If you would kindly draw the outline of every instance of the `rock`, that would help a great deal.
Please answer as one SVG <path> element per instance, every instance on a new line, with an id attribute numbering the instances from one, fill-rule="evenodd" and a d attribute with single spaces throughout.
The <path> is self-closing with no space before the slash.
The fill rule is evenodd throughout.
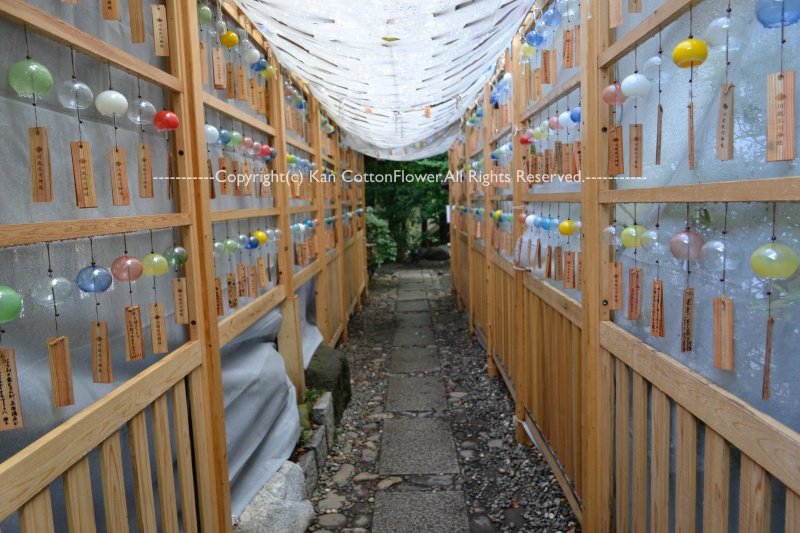
<path id="1" fill-rule="evenodd" d="M 319 510 L 322 511 L 331 510 L 336 511 L 342 508 L 346 502 L 346 497 L 342 495 L 335 491 L 332 491 L 319 501 L 317 505 Z"/>
<path id="2" fill-rule="evenodd" d="M 303 533 L 311 524 L 314 518 L 314 508 L 310 501 L 306 499 L 306 484 L 302 468 L 297 464 L 287 461 L 273 476 L 270 480 L 257 494 L 239 518 L 236 532 L 255 533 L 278 531 L 290 533 Z"/>
<path id="3" fill-rule="evenodd" d="M 311 436 L 304 446 L 313 451 L 316 457 L 317 465 L 318 469 L 324 466 L 327 456 L 328 447 L 327 446 L 326 429 L 323 425 L 312 432 Z"/>
<path id="4" fill-rule="evenodd" d="M 359 515 L 352 521 L 352 525 L 357 528 L 366 528 L 370 526 L 371 520 L 369 516 L 363 515 Z"/>
<path id="5" fill-rule="evenodd" d="M 472 518 L 470 522 L 470 529 L 471 533 L 494 533 L 497 531 L 496 528 L 489 518 L 485 515 L 480 515 Z"/>
<path id="6" fill-rule="evenodd" d="M 377 490 L 385 490 L 390 487 L 394 485 L 403 481 L 403 479 L 399 477 L 393 476 L 394 477 L 389 477 L 382 480 L 377 484 Z"/>
<path id="7" fill-rule="evenodd" d="M 456 392 L 450 392 L 449 396 L 454 399 L 461 399 L 468 395 L 468 393 L 466 392 L 462 392 L 458 391 Z"/>
<path id="8" fill-rule="evenodd" d="M 341 419 L 342 414 L 351 397 L 350 368 L 346 355 L 339 350 L 322 345 L 315 352 L 309 365 L 305 372 L 306 386 L 311 389 L 317 389 L 331 391 L 335 418 L 337 422 Z"/>
<path id="9" fill-rule="evenodd" d="M 353 477 L 354 482 L 370 481 L 380 478 L 377 474 L 365 472 L 361 472 Z"/>
<path id="10" fill-rule="evenodd" d="M 488 441 L 487 446 L 490 448 L 502 448 L 503 446 L 503 441 L 500 439 L 495 439 Z"/>
<path id="11" fill-rule="evenodd" d="M 336 473 L 333 477 L 333 482 L 338 485 L 342 485 L 347 483 L 350 477 L 353 475 L 354 467 L 352 464 L 343 464 Z"/>
<path id="12" fill-rule="evenodd" d="M 327 391 L 320 396 L 314 404 L 311 413 L 311 420 L 315 423 L 326 428 L 327 444 L 329 448 L 333 446 L 334 442 L 335 419 L 333 407 L 333 398 L 331 392 Z"/>
<path id="13" fill-rule="evenodd" d="M 377 458 L 378 454 L 376 450 L 368 448 L 364 448 L 362 451 L 362 460 L 365 462 L 374 462 Z"/>
<path id="14" fill-rule="evenodd" d="M 318 482 L 319 476 L 316 459 L 316 455 L 312 450 L 300 456 L 297 463 L 303 471 L 305 478 L 305 483 L 309 494 L 315 490 Z"/>
<path id="15" fill-rule="evenodd" d="M 446 261 L 450 259 L 450 251 L 448 245 L 441 245 L 422 249 L 416 252 L 415 255 L 415 259 L 421 259 L 433 261 Z"/>
<path id="16" fill-rule="evenodd" d="M 319 517 L 317 523 L 322 527 L 328 528 L 334 530 L 342 528 L 346 523 L 347 519 L 344 515 L 336 513 L 330 514 L 325 514 Z"/>

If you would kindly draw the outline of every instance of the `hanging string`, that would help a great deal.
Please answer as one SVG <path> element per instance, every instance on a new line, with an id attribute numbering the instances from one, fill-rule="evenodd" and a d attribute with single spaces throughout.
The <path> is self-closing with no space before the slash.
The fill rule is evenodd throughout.
<path id="1" fill-rule="evenodd" d="M 661 87 L 662 80 L 661 76 L 662 60 L 663 53 L 662 44 L 662 33 L 659 29 L 658 38 L 659 45 L 658 52 L 659 61 L 658 64 L 658 103 L 661 107 L 661 103 L 662 85 Z"/>
<path id="2" fill-rule="evenodd" d="M 724 214 L 722 234 L 723 251 L 722 260 L 722 272 L 720 281 L 722 284 L 722 295 L 725 296 L 726 292 L 726 282 L 727 260 L 727 247 L 726 238 L 728 231 L 728 205 L 727 201 L 724 205 Z"/>
<path id="3" fill-rule="evenodd" d="M 117 116 L 115 112 L 112 116 L 114 131 L 114 142 L 115 150 L 118 150 L 118 139 L 117 137 L 118 133 Z M 109 62 L 108 67 L 108 72 L 109 90 L 113 90 L 112 78 L 111 73 L 111 65 Z"/>
<path id="4" fill-rule="evenodd" d="M 771 242 L 775 242 L 777 240 L 776 233 L 776 219 L 777 203 L 773 201 L 772 208 L 772 217 L 771 238 Z M 771 317 L 771 298 L 773 290 L 773 282 L 771 277 L 768 282 L 768 290 L 766 294 L 767 298 L 768 310 L 768 316 Z"/>
<path id="5" fill-rule="evenodd" d="M 36 92 L 35 88 L 32 92 L 32 104 L 34 112 L 34 117 L 35 127 L 38 127 L 38 112 L 37 103 Z M 31 61 L 32 57 L 30 51 L 29 39 L 28 34 L 28 30 L 27 26 L 23 26 L 26 49 L 26 59 Z"/>
<path id="6" fill-rule="evenodd" d="M 228 251 L 229 272 L 232 272 L 233 270 L 232 254 Z M 226 241 L 228 240 L 230 239 L 230 221 L 226 221 Z M 227 242 L 226 242 L 226 246 L 227 246 Z"/>
<path id="7" fill-rule="evenodd" d="M 55 336 L 60 338 L 58 322 L 59 315 L 58 310 L 57 299 L 56 295 L 55 288 L 52 282 L 53 278 L 53 271 L 51 257 L 50 244 L 48 241 L 46 244 L 46 249 L 48 265 L 48 278 L 50 281 L 50 290 L 53 300 Z"/>
<path id="8" fill-rule="evenodd" d="M 95 308 L 96 320 L 98 323 L 100 322 L 99 317 L 99 308 L 100 304 L 98 298 L 98 293 L 95 291 L 92 292 L 94 298 L 95 304 Z M 91 261 L 91 265 L 93 269 L 96 267 L 96 263 L 94 254 L 93 239 L 92 237 L 89 237 L 90 251 Z"/>
<path id="9" fill-rule="evenodd" d="M 132 280 L 130 278 L 130 267 L 126 266 L 127 271 L 128 275 L 128 279 L 130 304 L 132 306 L 134 305 L 133 300 Z M 123 232 L 123 242 L 124 250 L 123 254 L 126 256 L 128 255 L 127 242 L 127 234 Z"/>
<path id="10" fill-rule="evenodd" d="M 660 203 L 657 206 L 657 217 L 655 225 L 656 235 L 656 239 L 659 239 L 660 235 Z M 660 261 L 657 256 L 655 260 L 656 268 L 656 279 L 660 278 L 659 277 L 660 271 Z M 655 246 L 660 246 L 657 242 Z"/>
<path id="11" fill-rule="evenodd" d="M 785 38 L 785 1 L 781 1 L 781 25 L 780 40 L 781 38 L 780 47 L 780 78 L 783 79 L 784 61 L 784 45 L 786 41 Z"/>
<path id="12" fill-rule="evenodd" d="M 686 271 L 686 287 L 688 288 L 690 284 L 691 269 L 690 248 L 690 238 L 687 234 L 687 248 Z M 685 230 L 688 234 L 691 228 L 689 219 L 690 207 L 689 203 L 687 201 L 686 206 L 686 221 Z"/>
<path id="13" fill-rule="evenodd" d="M 158 301 L 157 290 L 156 277 L 157 276 L 153 275 L 153 285 L 152 285 L 154 296 L 154 301 Z M 149 230 L 151 249 L 150 253 L 153 254 L 154 252 L 155 254 L 154 249 L 153 230 Z"/>
<path id="14" fill-rule="evenodd" d="M 728 20 L 728 24 L 726 28 L 725 55 L 725 84 L 729 84 L 729 68 L 730 64 L 729 47 L 729 34 L 731 22 L 732 14 L 731 0 L 729 0 L 728 5 L 726 11 L 726 15 Z M 726 214 L 727 212 L 727 203 L 726 205 Z"/>
<path id="15" fill-rule="evenodd" d="M 637 218 L 637 203 L 633 203 L 633 221 L 634 229 L 638 225 Z M 637 258 L 638 250 L 638 246 L 633 246 L 633 252 L 634 268 L 638 268 L 638 256 Z M 635 239 L 641 241 L 641 235 L 636 234 Z"/>
<path id="16" fill-rule="evenodd" d="M 79 142 L 83 143 L 82 130 L 82 121 L 80 113 L 80 107 L 76 105 L 76 113 L 78 128 L 79 138 Z M 71 57 L 72 79 L 74 83 L 77 79 L 76 75 L 75 58 L 75 53 L 74 48 L 70 47 Z"/>
<path id="17" fill-rule="evenodd" d="M 140 136 L 141 144 L 144 144 L 144 125 L 141 120 L 141 106 L 139 109 L 139 114 L 140 124 L 139 122 Z M 141 79 L 137 75 L 137 97 L 139 101 L 142 99 L 141 88 Z"/>
<path id="18" fill-rule="evenodd" d="M 634 96 L 634 118 L 633 123 L 638 125 L 638 96 Z M 634 74 L 638 73 L 638 43 L 634 48 Z"/>

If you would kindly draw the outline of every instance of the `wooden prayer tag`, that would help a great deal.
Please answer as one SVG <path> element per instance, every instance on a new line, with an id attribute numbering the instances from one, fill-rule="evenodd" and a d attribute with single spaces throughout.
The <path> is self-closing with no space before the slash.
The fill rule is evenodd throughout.
<path id="1" fill-rule="evenodd" d="M 240 262 L 237 266 L 238 292 L 238 297 L 247 297 L 248 291 L 247 286 L 248 282 L 247 275 L 248 272 L 246 264 Z"/>
<path id="2" fill-rule="evenodd" d="M 130 22 L 131 42 L 135 44 L 140 44 L 146 41 L 143 9 L 142 4 L 142 0 L 128 0 L 128 6 Z"/>
<path id="3" fill-rule="evenodd" d="M 102 16 L 103 20 L 120 20 L 120 15 L 119 0 L 101 0 L 101 8 Z"/>
<path id="4" fill-rule="evenodd" d="M 795 71 L 788 71 L 769 73 L 767 83 L 767 161 L 786 161 L 795 159 Z"/>
<path id="5" fill-rule="evenodd" d="M 642 7 L 641 0 L 628 0 L 628 13 L 641 13 L 642 9 Z"/>
<path id="6" fill-rule="evenodd" d="M 533 71 L 533 99 L 539 101 L 542 97 L 542 68 L 535 68 Z"/>
<path id="7" fill-rule="evenodd" d="M 257 269 L 256 265 L 249 265 L 248 284 L 248 297 L 252 298 L 256 298 L 258 295 L 258 276 Z"/>
<path id="8" fill-rule="evenodd" d="M 224 316 L 224 306 L 223 301 L 221 281 L 220 277 L 215 277 L 215 297 L 216 311 L 218 316 Z"/>
<path id="9" fill-rule="evenodd" d="M 218 157 L 218 163 L 219 173 L 223 175 L 225 179 L 222 179 L 219 183 L 219 190 L 220 194 L 225 195 L 230 194 L 230 189 L 228 180 L 226 179 L 229 172 L 231 168 L 231 160 L 227 157 Z"/>
<path id="10" fill-rule="evenodd" d="M 206 49 L 206 44 L 201 40 L 199 44 L 201 61 L 201 81 L 203 85 L 209 84 L 210 80 L 210 76 L 208 63 L 208 59 Z"/>
<path id="11" fill-rule="evenodd" d="M 574 27 L 574 33 L 573 31 L 574 39 L 574 43 L 573 47 L 576 52 L 574 59 L 574 67 L 578 67 L 581 65 L 580 40 L 580 23 Z"/>
<path id="12" fill-rule="evenodd" d="M 212 200 L 216 198 L 216 191 L 214 175 L 211 159 L 207 159 L 207 171 L 208 177 L 207 175 L 209 186 L 209 198 Z"/>
<path id="13" fill-rule="evenodd" d="M 693 324 L 694 302 L 694 288 L 685 288 L 683 295 L 683 300 L 681 326 L 681 352 L 691 352 L 693 348 Z"/>
<path id="14" fill-rule="evenodd" d="M 564 68 L 574 68 L 574 44 L 573 29 L 566 29 L 563 31 L 562 54 L 562 62 Z"/>
<path id="15" fill-rule="evenodd" d="M 693 103 L 688 104 L 688 116 L 687 120 L 688 132 L 688 156 L 689 170 L 695 170 L 695 147 L 694 124 Z"/>
<path id="16" fill-rule="evenodd" d="M 158 302 L 150 304 L 149 308 L 150 320 L 150 326 L 151 348 L 154 354 L 165 353 L 169 351 L 168 344 L 168 333 L 163 304 Z"/>
<path id="17" fill-rule="evenodd" d="M 641 301 L 642 303 L 641 286 L 642 270 L 639 268 L 629 268 L 628 299 L 628 307 L 627 320 L 637 320 L 641 318 Z"/>
<path id="18" fill-rule="evenodd" d="M 144 344 L 143 326 L 142 323 L 140 306 L 136 305 L 125 307 L 126 337 L 126 361 L 134 361 L 144 359 L 146 355 Z M 94 343 L 95 357 L 104 350 L 108 353 L 107 322 L 95 322 L 94 337 Z"/>
<path id="19" fill-rule="evenodd" d="M 663 286 L 663 281 L 654 278 L 651 293 L 651 324 L 650 322 L 651 335 L 655 337 L 665 337 L 664 326 L 664 309 Z"/>
<path id="20" fill-rule="evenodd" d="M 240 100 L 248 100 L 248 96 L 247 92 L 248 84 L 247 80 L 245 67 L 242 65 L 238 65 L 237 70 L 237 98 Z"/>
<path id="21" fill-rule="evenodd" d="M 153 31 L 155 55 L 161 57 L 165 57 L 169 56 L 169 38 L 167 22 L 166 6 L 162 4 L 151 4 L 153 27 Z"/>
<path id="22" fill-rule="evenodd" d="M 140 198 L 154 198 L 154 190 L 152 166 L 151 149 L 149 145 L 141 144 L 138 148 L 137 158 L 138 162 L 138 176 L 139 194 Z"/>
<path id="23" fill-rule="evenodd" d="M 734 116 L 734 88 L 733 84 L 727 83 L 722 86 L 720 98 L 720 104 L 716 129 L 716 158 L 723 161 L 733 159 L 733 138 Z"/>
<path id="24" fill-rule="evenodd" d="M 250 109 L 257 112 L 258 106 L 257 101 L 258 95 L 257 82 L 255 78 L 251 78 L 249 81 L 249 90 L 248 97 Z"/>
<path id="25" fill-rule="evenodd" d="M 714 345 L 714 367 L 725 370 L 734 370 L 734 303 L 732 299 L 724 296 L 720 296 L 713 299 L 713 323 Z"/>
<path id="26" fill-rule="evenodd" d="M 616 28 L 622 25 L 623 21 L 622 4 L 622 0 L 609 0 L 609 24 L 610 28 Z"/>
<path id="27" fill-rule="evenodd" d="M 557 84 L 558 78 L 558 55 L 554 44 L 554 48 L 552 49 L 549 57 L 551 65 L 550 66 L 550 84 L 553 85 Z M 507 108 L 502 108 L 507 110 Z"/>
<path id="28" fill-rule="evenodd" d="M 113 205 L 118 206 L 130 205 L 130 198 L 126 159 L 124 149 L 118 147 L 114 148 L 109 148 L 109 164 L 111 180 L 112 197 Z"/>
<path id="29" fill-rule="evenodd" d="M 563 288 L 567 289 L 574 289 L 576 285 L 575 278 L 575 253 L 571 251 L 565 253 L 564 278 Z"/>
<path id="30" fill-rule="evenodd" d="M 60 337 L 48 339 L 48 353 L 51 382 L 52 404 L 55 407 L 62 407 L 74 404 L 74 398 L 69 341 L 68 337 L 60 336 Z"/>
<path id="31" fill-rule="evenodd" d="M 214 88 L 219 90 L 226 88 L 227 82 L 226 69 L 224 59 L 224 52 L 222 48 L 218 47 L 212 47 L 212 60 L 213 82 Z"/>
<path id="32" fill-rule="evenodd" d="M 93 174 L 92 159 L 90 146 L 88 142 L 82 141 L 71 142 L 71 150 L 73 173 L 76 195 L 76 203 L 79 208 L 92 208 L 97 207 L 97 202 L 95 184 Z"/>
<path id="33" fill-rule="evenodd" d="M 552 278 L 552 247 L 548 245 L 546 248 L 545 259 L 545 266 L 544 264 L 545 274 L 544 272 L 546 278 Z"/>
<path id="34" fill-rule="evenodd" d="M 248 179 L 243 186 L 243 194 L 249 196 L 253 195 L 253 181 Z M 248 162 L 246 160 L 242 166 L 242 171 L 245 175 L 249 176 L 252 174 L 252 170 Z"/>
<path id="35" fill-rule="evenodd" d="M 767 401 L 770 397 L 770 378 L 772 349 L 772 343 L 775 318 L 770 315 L 768 318 L 766 326 L 765 353 L 762 386 L 762 399 Z"/>
<path id="36" fill-rule="evenodd" d="M 236 274 L 232 272 L 226 273 L 226 281 L 228 300 L 228 304 L 229 308 L 234 309 L 238 307 L 238 292 L 236 278 Z"/>
<path id="37" fill-rule="evenodd" d="M 266 115 L 266 100 L 265 87 L 256 81 L 255 90 L 256 88 L 256 94 L 255 98 L 256 104 L 256 110 L 257 114 L 262 115 Z"/>
<path id="38" fill-rule="evenodd" d="M 552 83 L 551 79 L 552 75 L 551 69 L 552 63 L 550 59 L 551 51 L 552 50 L 546 49 L 541 51 L 541 59 L 542 81 L 543 84 L 550 84 Z"/>
<path id="39" fill-rule="evenodd" d="M 536 261 L 536 268 L 541 269 L 542 267 L 542 252 L 541 239 L 537 238 L 536 245 L 535 257 Z"/>
<path id="40" fill-rule="evenodd" d="M 259 256 L 257 259 L 258 281 L 260 288 L 268 288 L 268 276 L 265 262 L 263 257 Z"/>
<path id="41" fill-rule="evenodd" d="M 608 175 L 615 176 L 624 173 L 624 158 L 623 133 L 621 125 L 613 125 L 608 127 Z"/>
<path id="42" fill-rule="evenodd" d="M 609 287 L 610 291 L 609 298 L 609 304 L 608 308 L 611 310 L 618 310 L 623 308 L 623 300 L 622 265 L 619 261 L 614 261 L 609 264 Z"/>
<path id="43" fill-rule="evenodd" d="M 578 251 L 577 256 L 577 262 L 578 266 L 577 271 L 576 288 L 580 289 L 580 284 L 583 278 L 583 268 L 582 253 Z"/>
<path id="44" fill-rule="evenodd" d="M 23 420 L 15 359 L 15 351 L 10 348 L 0 347 L 0 431 L 23 428 Z"/>
<path id="45" fill-rule="evenodd" d="M 239 167 L 239 163 L 237 159 L 231 160 L 231 173 L 238 177 L 233 183 L 233 196 L 242 196 L 242 184 L 238 181 Z"/>
<path id="46" fill-rule="evenodd" d="M 555 272 L 555 280 L 559 281 L 563 280 L 563 258 L 562 249 L 560 246 L 556 246 L 554 250 Z"/>
<path id="47" fill-rule="evenodd" d="M 233 62 L 228 62 L 226 66 L 226 80 L 227 78 L 226 97 L 229 99 L 236 99 L 236 92 L 235 71 Z"/>
<path id="48" fill-rule="evenodd" d="M 576 174 L 580 173 L 582 168 L 582 150 L 581 141 L 577 141 L 573 143 L 574 172 Z"/>
<path id="49" fill-rule="evenodd" d="M 189 324 L 188 305 L 188 297 L 185 277 L 175 277 L 173 280 L 173 294 L 174 320 L 176 324 Z"/>
<path id="50" fill-rule="evenodd" d="M 48 136 L 46 127 L 35 127 L 29 128 L 29 136 L 30 178 L 32 190 L 32 202 L 51 202 L 53 198 L 52 181 L 52 175 Z"/>
<path id="51" fill-rule="evenodd" d="M 657 111 L 657 124 L 656 139 L 655 162 L 656 166 L 661 164 L 662 133 L 663 119 L 663 106 L 659 103 Z"/>
<path id="52" fill-rule="evenodd" d="M 554 146 L 553 159 L 554 163 L 553 164 L 554 170 L 556 174 L 561 174 L 563 171 L 562 158 L 563 160 L 563 143 L 560 141 L 555 141 Z"/>
<path id="53" fill-rule="evenodd" d="M 90 327 L 90 333 L 92 341 L 92 362 L 93 382 L 98 383 L 113 383 L 114 379 L 112 362 L 108 336 L 108 323 L 104 321 L 93 321 Z M 143 345 L 141 349 L 142 359 L 144 356 Z"/>
<path id="54" fill-rule="evenodd" d="M 267 252 L 266 257 L 266 268 L 267 280 L 270 284 L 272 281 L 272 265 L 269 252 Z M 277 283 L 279 272 L 276 264 L 276 283 Z"/>
<path id="55" fill-rule="evenodd" d="M 629 175 L 633 177 L 641 177 L 643 173 L 643 153 L 642 124 L 629 124 L 629 141 L 630 147 L 629 152 Z"/>

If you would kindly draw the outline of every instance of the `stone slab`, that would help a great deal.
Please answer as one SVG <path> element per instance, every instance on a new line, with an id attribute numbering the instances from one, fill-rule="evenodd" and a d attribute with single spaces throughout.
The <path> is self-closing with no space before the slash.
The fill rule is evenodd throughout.
<path id="1" fill-rule="evenodd" d="M 423 311 L 427 312 L 429 309 L 428 304 L 426 300 L 412 300 L 408 301 L 398 301 L 396 306 L 396 310 L 398 313 L 407 312 L 416 312 Z"/>
<path id="2" fill-rule="evenodd" d="M 398 292 L 397 299 L 398 301 L 402 301 L 425 300 L 427 297 L 427 293 L 424 288 L 416 290 L 406 290 L 401 288 Z"/>
<path id="3" fill-rule="evenodd" d="M 405 328 L 396 330 L 394 334 L 392 345 L 396 347 L 409 346 L 427 346 L 435 343 L 432 327 L 421 326 L 419 327 Z"/>
<path id="4" fill-rule="evenodd" d="M 391 356 L 390 372 L 395 373 L 406 373 L 425 372 L 437 369 L 440 364 L 435 347 L 405 347 L 394 350 Z"/>
<path id="5" fill-rule="evenodd" d="M 444 418 L 434 417 L 430 418 L 395 418 L 385 420 L 381 449 L 380 466 L 379 470 L 381 475 L 434 474 L 459 473 L 459 466 L 449 420 Z"/>
<path id="6" fill-rule="evenodd" d="M 373 533 L 459 533 L 470 531 L 463 491 L 430 493 L 426 492 L 381 492 L 376 495 L 373 523 Z"/>
<path id="7" fill-rule="evenodd" d="M 396 320 L 398 328 L 403 328 L 425 326 L 431 326 L 431 320 L 430 313 L 426 310 L 422 312 L 405 312 L 398 314 Z"/>
<path id="8" fill-rule="evenodd" d="M 447 409 L 447 403 L 442 378 L 438 376 L 390 376 L 388 382 L 387 403 L 386 410 L 395 412 L 408 411 L 420 411 L 443 410 Z"/>

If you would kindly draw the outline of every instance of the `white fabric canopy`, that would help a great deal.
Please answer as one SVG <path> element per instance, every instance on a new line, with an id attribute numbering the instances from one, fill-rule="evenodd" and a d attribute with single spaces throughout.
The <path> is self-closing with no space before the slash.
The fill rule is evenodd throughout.
<path id="1" fill-rule="evenodd" d="M 410 160 L 437 154 L 447 150 L 458 132 L 457 126 L 466 105 L 472 101 L 492 74 L 498 57 L 510 43 L 534 0 L 377 0 L 318 0 L 314 2 L 298 2 L 294 0 L 235 0 L 267 38 L 281 63 L 306 81 L 314 95 L 343 131 L 343 138 L 348 145 L 364 153 L 385 159 Z M 431 116 L 426 119 L 424 106 L 430 106 Z"/>

